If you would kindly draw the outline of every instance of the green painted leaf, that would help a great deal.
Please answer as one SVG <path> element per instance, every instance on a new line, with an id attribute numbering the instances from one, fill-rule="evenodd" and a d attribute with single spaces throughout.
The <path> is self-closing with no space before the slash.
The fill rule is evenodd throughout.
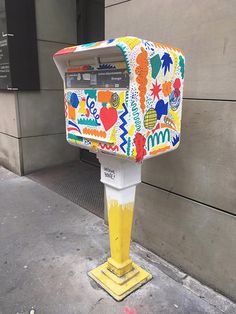
<path id="1" fill-rule="evenodd" d="M 89 95 L 90 97 L 96 100 L 96 90 L 85 90 L 85 94 Z"/>
<path id="2" fill-rule="evenodd" d="M 160 70 L 161 66 L 161 60 L 159 54 L 156 55 L 150 59 L 152 71 L 152 77 L 154 80 L 157 76 Z"/>
<path id="3" fill-rule="evenodd" d="M 181 56 L 179 56 L 179 63 L 181 76 L 182 80 L 184 77 L 185 67 L 184 58 Z"/>

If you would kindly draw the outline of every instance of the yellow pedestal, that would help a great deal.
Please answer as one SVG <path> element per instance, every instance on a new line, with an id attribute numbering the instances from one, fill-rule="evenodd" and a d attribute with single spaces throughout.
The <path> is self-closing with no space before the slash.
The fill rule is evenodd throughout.
<path id="1" fill-rule="evenodd" d="M 141 164 L 133 163 L 113 157 L 105 155 L 100 155 L 99 159 L 101 163 L 101 180 L 105 185 L 107 203 L 110 247 L 110 256 L 107 262 L 89 272 L 89 276 L 92 278 L 114 298 L 118 301 L 123 299 L 132 292 L 144 284 L 152 278 L 151 274 L 144 270 L 133 262 L 130 257 L 130 247 L 133 219 L 136 186 L 141 180 Z"/>
<path id="2" fill-rule="evenodd" d="M 121 277 L 119 277 L 113 273 L 108 269 L 108 262 L 105 263 L 89 272 L 88 275 L 93 279 L 117 301 L 121 301 L 122 300 L 131 293 L 147 282 L 152 279 L 152 275 L 134 263 L 132 263 L 133 269 Z"/>

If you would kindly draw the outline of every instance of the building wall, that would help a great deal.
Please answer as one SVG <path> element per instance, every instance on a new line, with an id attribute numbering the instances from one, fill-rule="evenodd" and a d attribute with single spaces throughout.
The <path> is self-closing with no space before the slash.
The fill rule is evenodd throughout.
<path id="1" fill-rule="evenodd" d="M 77 159 L 79 156 L 79 149 L 68 145 L 65 139 L 64 107 L 63 102 L 62 81 L 52 59 L 53 54 L 58 50 L 67 46 L 76 44 L 77 40 L 76 19 L 76 0 L 35 0 L 37 36 L 40 81 L 40 91 L 10 92 L 0 93 L 0 163 L 18 174 L 26 174 L 39 169 Z"/>
<path id="2" fill-rule="evenodd" d="M 133 234 L 134 239 L 205 283 L 236 300 L 236 164 L 235 160 L 236 144 L 236 76 L 236 25 L 235 20 L 236 2 L 232 0 L 222 0 L 200 1 L 186 0 L 179 1 L 171 0 L 131 0 L 125 1 L 107 0 L 105 12 L 105 34 L 107 39 L 127 35 L 131 35 L 172 45 L 183 49 L 186 59 L 182 130 L 182 141 L 177 151 L 144 162 L 142 172 L 142 182 L 137 191 L 135 220 Z"/>

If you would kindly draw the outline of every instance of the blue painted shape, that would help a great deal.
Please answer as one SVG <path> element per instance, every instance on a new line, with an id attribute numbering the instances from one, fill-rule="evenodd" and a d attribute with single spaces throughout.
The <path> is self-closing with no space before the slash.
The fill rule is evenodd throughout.
<path id="1" fill-rule="evenodd" d="M 175 91 L 172 91 L 172 92 L 169 97 L 169 101 L 171 109 L 174 111 L 176 111 L 178 108 L 180 104 L 181 99 L 180 96 L 176 97 L 175 95 Z"/>
<path id="2" fill-rule="evenodd" d="M 98 68 L 96 69 L 116 69 L 115 65 L 107 64 L 100 64 Z"/>
<path id="3" fill-rule="evenodd" d="M 107 41 L 107 45 L 108 44 L 112 43 L 115 39 L 108 39 Z"/>
<path id="4" fill-rule="evenodd" d="M 170 70 L 170 65 L 174 63 L 173 62 L 169 54 L 170 53 L 167 53 L 165 52 L 161 59 L 163 61 L 162 66 L 162 67 L 164 70 L 164 76 L 166 73 L 168 69 L 168 73 Z"/>
<path id="5" fill-rule="evenodd" d="M 73 108 L 77 108 L 79 103 L 79 101 L 78 97 L 76 93 L 72 93 L 70 97 L 70 104 L 71 104 Z"/>
<path id="6" fill-rule="evenodd" d="M 180 136 L 177 134 L 172 140 L 172 145 L 175 146 L 180 140 Z"/>
<path id="7" fill-rule="evenodd" d="M 158 121 L 160 119 L 162 115 L 167 115 L 168 111 L 168 101 L 166 104 L 163 100 L 159 100 L 156 104 L 155 109 L 157 113 L 157 117 Z"/>
<path id="8" fill-rule="evenodd" d="M 120 147 L 125 154 L 126 151 L 124 147 L 127 143 L 127 139 L 126 141 L 125 137 L 128 133 L 128 132 L 125 128 L 126 124 L 127 126 L 127 120 L 126 122 L 125 117 L 128 113 L 128 111 L 124 103 L 123 105 L 124 111 L 120 116 L 120 120 L 122 121 L 122 125 L 121 123 L 120 128 L 123 132 L 120 136 L 120 137 L 123 141 L 120 146 Z"/>
<path id="9" fill-rule="evenodd" d="M 70 119 L 68 122 L 69 125 L 74 126 L 81 134 L 81 131 L 78 125 L 72 121 Z"/>

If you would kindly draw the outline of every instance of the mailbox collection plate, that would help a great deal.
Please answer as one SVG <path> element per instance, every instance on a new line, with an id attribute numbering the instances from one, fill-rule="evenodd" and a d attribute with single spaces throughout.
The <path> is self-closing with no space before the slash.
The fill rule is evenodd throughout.
<path id="1" fill-rule="evenodd" d="M 129 77 L 128 73 L 126 69 L 98 69 L 100 70 L 92 71 L 70 72 L 65 72 L 65 82 L 66 88 L 93 89 L 128 89 L 129 85 Z"/>
<path id="2" fill-rule="evenodd" d="M 144 40 L 134 37 L 124 37 L 101 42 L 66 48 L 56 53 L 54 57 L 56 64 L 60 69 L 60 61 L 64 58 L 70 59 L 72 55 L 77 56 L 79 61 L 81 52 L 97 51 L 98 57 L 100 48 L 118 47 L 124 59 L 122 63 L 102 63 L 97 66 L 89 65 L 76 68 L 71 67 L 64 69 L 65 93 L 65 104 L 67 139 L 70 143 L 96 152 L 101 151 L 140 162 L 145 159 L 174 150 L 178 147 L 180 140 L 180 132 L 182 108 L 183 87 L 185 59 L 181 50 L 165 45 Z"/>

